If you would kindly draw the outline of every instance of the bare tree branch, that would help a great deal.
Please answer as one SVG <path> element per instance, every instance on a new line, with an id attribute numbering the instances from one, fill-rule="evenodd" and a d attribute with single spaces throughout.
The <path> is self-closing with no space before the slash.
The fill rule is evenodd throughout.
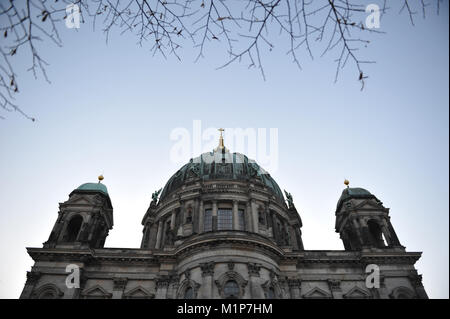
<path id="1" fill-rule="evenodd" d="M 317 49 L 321 51 L 320 56 L 337 52 L 335 82 L 342 68 L 351 63 L 355 67 L 362 90 L 368 77 L 363 71 L 362 65 L 374 62 L 358 56 L 358 50 L 368 46 L 370 33 L 382 33 L 378 30 L 367 28 L 365 24 L 367 2 L 359 0 L 207 0 L 27 0 L 22 1 L 6 0 L 0 3 L 0 29 L 2 40 L 0 47 L 0 108 L 6 112 L 16 111 L 28 119 L 35 120 L 14 103 L 15 96 L 19 91 L 16 53 L 20 52 L 26 55 L 31 63 L 29 69 L 35 78 L 41 76 L 49 82 L 46 70 L 48 64 L 39 52 L 40 45 L 52 43 L 57 47 L 63 46 L 58 30 L 64 27 L 68 5 L 76 5 L 80 10 L 82 23 L 92 23 L 93 30 L 99 24 L 108 41 L 112 30 L 119 30 L 122 35 L 128 33 L 136 37 L 140 46 L 149 44 L 153 55 L 160 54 L 165 58 L 172 55 L 181 60 L 181 50 L 186 43 L 198 49 L 197 61 L 205 56 L 208 46 L 226 44 L 227 59 L 219 68 L 224 68 L 236 62 L 247 61 L 249 66 L 258 68 L 263 78 L 266 77 L 263 66 L 263 51 L 271 51 L 276 47 L 282 47 L 299 68 L 304 58 L 313 59 Z M 424 0 L 402 0 L 399 13 L 406 12 L 413 26 L 415 16 L 420 10 L 423 19 L 430 4 Z M 379 14 L 384 14 L 389 10 L 385 0 Z M 435 2 L 438 14 L 441 0 L 429 0 Z"/>

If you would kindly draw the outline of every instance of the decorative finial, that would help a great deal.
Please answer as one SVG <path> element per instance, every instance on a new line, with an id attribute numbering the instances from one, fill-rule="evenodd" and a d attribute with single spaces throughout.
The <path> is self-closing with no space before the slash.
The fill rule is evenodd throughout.
<path id="1" fill-rule="evenodd" d="M 104 176 L 103 175 L 99 175 L 98 178 L 99 183 L 101 183 L 102 180 L 104 180 Z"/>
<path id="2" fill-rule="evenodd" d="M 226 130 L 222 128 L 219 128 L 218 131 L 220 132 L 219 143 L 218 147 L 214 150 L 216 151 L 220 151 L 224 150 L 227 151 L 224 145 L 223 132 Z"/>
<path id="3" fill-rule="evenodd" d="M 345 178 L 344 183 L 347 187 L 348 189 L 350 182 L 346 179 Z"/>

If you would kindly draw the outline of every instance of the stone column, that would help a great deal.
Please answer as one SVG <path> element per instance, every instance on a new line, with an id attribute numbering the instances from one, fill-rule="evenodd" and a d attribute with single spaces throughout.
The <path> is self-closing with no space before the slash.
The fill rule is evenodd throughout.
<path id="1" fill-rule="evenodd" d="M 348 236 L 347 232 L 340 232 L 340 237 L 343 242 L 344 248 L 346 250 L 352 250 L 352 248 L 350 242 L 349 236 Z"/>
<path id="2" fill-rule="evenodd" d="M 356 218 L 352 218 L 351 221 L 352 222 L 354 226 L 355 232 L 359 245 L 362 247 L 365 245 L 365 241 L 364 243 L 361 230 L 360 225 Z"/>
<path id="3" fill-rule="evenodd" d="M 198 232 L 200 233 L 204 232 L 204 205 L 203 200 L 200 200 L 199 206 L 199 210 L 198 227 Z"/>
<path id="4" fill-rule="evenodd" d="M 293 249 L 297 250 L 299 249 L 297 239 L 296 241 L 296 236 L 294 228 L 290 225 L 288 223 L 288 228 L 290 241 L 290 245 Z"/>
<path id="5" fill-rule="evenodd" d="M 218 227 L 217 222 L 218 217 L 217 219 L 218 212 L 217 201 L 213 201 L 212 204 L 212 230 L 216 232 Z"/>
<path id="6" fill-rule="evenodd" d="M 239 225 L 238 208 L 238 202 L 239 201 L 235 200 L 233 202 L 233 229 L 235 230 L 239 230 Z"/>
<path id="7" fill-rule="evenodd" d="M 150 237 L 149 241 L 148 248 L 153 249 L 155 248 L 157 238 L 158 224 L 154 222 L 153 222 L 150 227 Z"/>
<path id="8" fill-rule="evenodd" d="M 382 221 L 380 226 L 381 230 L 381 231 L 384 236 L 384 238 L 386 242 L 385 244 L 389 247 L 393 246 L 394 245 L 391 237 L 389 231 L 386 226 Z"/>
<path id="9" fill-rule="evenodd" d="M 269 203 L 266 203 L 265 208 L 266 222 L 268 231 L 269 231 L 268 235 L 273 238 L 274 236 L 274 231 L 273 226 L 272 219 L 270 215 L 271 214 L 269 206 Z"/>
<path id="10" fill-rule="evenodd" d="M 192 219 L 193 229 L 193 233 L 198 234 L 200 230 L 199 229 L 199 200 L 197 199 L 194 200 L 193 214 Z"/>
<path id="11" fill-rule="evenodd" d="M 164 220 L 160 219 L 158 225 L 157 236 L 155 248 L 158 249 L 160 249 L 162 237 L 163 227 L 163 221 Z"/>
<path id="12" fill-rule="evenodd" d="M 251 205 L 250 201 L 248 201 L 246 206 L 245 215 L 245 223 L 246 231 L 251 232 L 253 231 L 253 223 L 252 218 Z"/>
<path id="13" fill-rule="evenodd" d="M 93 235 L 96 235 L 96 231 L 101 221 L 101 217 L 98 212 L 94 215 L 89 215 L 87 216 L 87 220 L 83 222 L 82 227 L 83 229 L 83 225 L 85 227 L 84 232 L 86 232 L 87 238 L 83 238 L 83 242 L 84 241 L 90 242 L 95 239 Z M 82 233 L 84 231 L 80 230 L 80 232 L 78 235 L 77 241 L 79 241 L 80 237 L 84 237 Z"/>
<path id="14" fill-rule="evenodd" d="M 391 223 L 386 221 L 387 220 L 383 218 L 383 224 L 386 228 L 389 234 L 390 235 L 385 237 L 389 237 L 391 242 L 390 245 L 395 246 L 401 246 L 401 244 L 399 240 Z"/>
<path id="15" fill-rule="evenodd" d="M 257 205 L 255 201 L 251 199 L 252 218 L 253 222 L 253 230 L 255 233 L 259 233 L 259 225 L 258 214 Z"/>
<path id="16" fill-rule="evenodd" d="M 54 226 L 47 242 L 45 244 L 48 246 L 44 248 L 46 248 L 50 245 L 48 244 L 55 244 L 60 236 L 62 232 L 62 229 L 64 225 L 63 214 L 61 211 L 59 211 L 57 220 Z"/>
<path id="17" fill-rule="evenodd" d="M 283 227 L 285 234 L 285 240 L 284 245 L 287 246 L 292 246 L 292 239 L 290 230 L 290 226 L 286 220 L 284 220 L 283 223 Z"/>
<path id="18" fill-rule="evenodd" d="M 166 299 L 167 295 L 167 291 L 170 280 L 169 280 L 168 276 L 162 276 L 156 279 L 156 285 L 157 289 L 155 299 Z"/>
<path id="19" fill-rule="evenodd" d="M 359 223 L 357 223 L 359 227 L 361 233 L 362 243 L 365 246 L 371 246 L 378 247 L 379 243 L 378 243 L 376 238 L 373 238 L 370 234 L 370 232 L 368 226 L 367 221 L 365 218 L 361 218 L 360 220 L 359 218 Z"/>
<path id="20" fill-rule="evenodd" d="M 125 288 L 128 280 L 127 278 L 115 278 L 113 279 L 114 283 L 114 286 L 112 295 L 112 299 L 122 299 L 124 291 Z"/>
<path id="21" fill-rule="evenodd" d="M 202 275 L 203 280 L 202 284 L 200 288 L 200 294 L 199 299 L 212 299 L 213 297 L 213 283 L 214 269 L 215 265 L 213 261 L 208 263 L 204 263 L 200 264 Z"/>
<path id="22" fill-rule="evenodd" d="M 170 229 L 173 230 L 174 230 L 176 223 L 176 212 L 177 211 L 173 210 L 171 216 L 171 220 Z"/>
<path id="23" fill-rule="evenodd" d="M 264 299 L 264 295 L 260 284 L 259 283 L 261 265 L 253 263 L 250 263 L 246 266 L 248 266 L 249 277 L 250 287 L 250 295 L 252 299 Z"/>
<path id="24" fill-rule="evenodd" d="M 299 279 L 291 278 L 292 279 L 288 279 L 288 284 L 290 292 L 290 295 L 291 299 L 300 299 L 301 297 L 300 289 L 301 287 L 301 282 Z"/>
<path id="25" fill-rule="evenodd" d="M 141 248 L 144 249 L 148 247 L 149 241 L 150 228 L 150 224 L 147 222 L 145 226 L 144 225 L 143 235 L 141 243 Z"/>
<path id="26" fill-rule="evenodd" d="M 329 286 L 333 299 L 342 299 L 341 281 L 339 280 L 335 280 L 329 279 L 328 282 Z"/>
<path id="27" fill-rule="evenodd" d="M 302 233 L 299 225 L 295 225 L 295 233 L 298 249 L 302 251 L 304 250 L 304 248 L 302 240 Z"/>
<path id="28" fill-rule="evenodd" d="M 167 293 L 167 299 L 175 299 L 177 298 L 176 294 L 179 286 L 179 276 L 175 275 L 170 275 L 170 276 Z"/>
<path id="29" fill-rule="evenodd" d="M 185 203 L 184 201 L 180 201 L 180 210 L 179 215 L 180 213 L 180 219 L 181 225 L 184 225 L 186 222 L 186 210 Z"/>
<path id="30" fill-rule="evenodd" d="M 270 215 L 271 222 L 273 229 L 273 237 L 275 241 L 275 242 L 279 243 L 280 234 L 279 233 L 278 225 L 276 219 L 275 213 L 272 211 L 271 210 Z"/>

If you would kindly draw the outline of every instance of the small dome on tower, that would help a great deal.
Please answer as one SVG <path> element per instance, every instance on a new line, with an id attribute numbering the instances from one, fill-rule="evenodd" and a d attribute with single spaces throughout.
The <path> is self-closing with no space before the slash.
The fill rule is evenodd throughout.
<path id="1" fill-rule="evenodd" d="M 95 192 L 93 191 L 104 193 L 102 194 L 108 195 L 107 187 L 104 184 L 100 183 L 87 183 L 80 185 L 76 190 L 86 191 L 90 191 Z"/>
<path id="2" fill-rule="evenodd" d="M 347 186 L 343 191 L 337 205 L 337 211 L 340 211 L 341 208 L 343 203 L 349 199 L 353 198 L 366 199 L 373 198 L 377 199 L 376 197 L 367 190 L 363 188 L 352 188 Z"/>

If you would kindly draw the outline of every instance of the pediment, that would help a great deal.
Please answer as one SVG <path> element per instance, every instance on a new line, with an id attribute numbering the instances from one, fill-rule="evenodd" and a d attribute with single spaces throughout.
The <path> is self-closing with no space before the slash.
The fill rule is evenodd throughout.
<path id="1" fill-rule="evenodd" d="M 111 298 L 112 296 L 112 294 L 108 292 L 103 288 L 99 285 L 97 285 L 85 290 L 82 294 L 82 296 L 90 298 Z"/>
<path id="2" fill-rule="evenodd" d="M 363 201 L 357 205 L 355 205 L 354 209 L 359 210 L 365 210 L 363 209 L 370 210 L 374 210 L 374 209 L 378 210 L 382 210 L 386 209 L 381 204 L 377 202 L 372 199 L 368 199 Z"/>
<path id="3" fill-rule="evenodd" d="M 349 299 L 367 299 L 372 298 L 372 295 L 368 292 L 367 291 L 355 286 L 355 287 L 350 290 L 350 291 L 343 295 L 344 298 Z"/>
<path id="4" fill-rule="evenodd" d="M 89 198 L 85 196 L 75 195 L 74 195 L 70 197 L 69 200 L 63 203 L 65 205 L 88 205 L 93 206 L 97 204 Z"/>
<path id="5" fill-rule="evenodd" d="M 131 299 L 135 299 L 133 298 L 140 299 L 152 299 L 156 296 L 154 294 L 147 291 L 147 290 L 140 286 L 139 286 L 132 289 L 125 293 L 123 294 L 124 298 Z"/>
<path id="6" fill-rule="evenodd" d="M 85 198 L 79 198 L 77 199 L 72 201 L 68 204 L 75 205 L 88 205 L 93 204 L 90 201 Z"/>
<path id="7" fill-rule="evenodd" d="M 317 287 L 315 287 L 307 293 L 303 295 L 303 298 L 310 299 L 331 299 L 332 297 L 332 295 L 326 291 Z"/>

